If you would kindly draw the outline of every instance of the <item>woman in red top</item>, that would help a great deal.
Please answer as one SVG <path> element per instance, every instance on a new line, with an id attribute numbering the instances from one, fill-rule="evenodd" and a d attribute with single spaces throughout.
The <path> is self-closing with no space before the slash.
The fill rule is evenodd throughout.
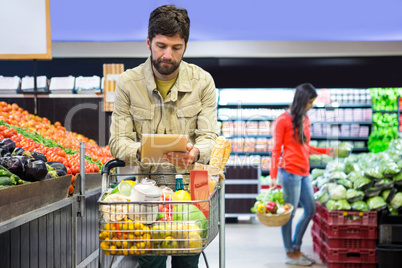
<path id="1" fill-rule="evenodd" d="M 317 95 L 316 90 L 311 84 L 302 84 L 296 87 L 294 98 L 289 110 L 286 111 L 277 118 L 273 125 L 273 146 L 271 162 L 271 169 L 270 173 L 272 181 L 271 186 L 275 188 L 277 176 L 281 181 L 285 202 L 292 204 L 295 208 L 289 221 L 286 225 L 282 226 L 282 233 L 283 241 L 286 253 L 286 263 L 298 265 L 309 266 L 313 264 L 314 260 L 307 257 L 300 250 L 303 236 L 309 223 L 316 211 L 315 203 L 313 195 L 313 189 L 309 172 L 309 154 L 330 154 L 330 148 L 318 148 L 310 146 L 310 121 L 307 115 L 307 111 L 312 108 Z M 304 212 L 296 226 L 294 237 L 292 238 L 292 221 L 299 203 L 304 208 Z M 280 158 L 282 149 L 284 152 Z"/>

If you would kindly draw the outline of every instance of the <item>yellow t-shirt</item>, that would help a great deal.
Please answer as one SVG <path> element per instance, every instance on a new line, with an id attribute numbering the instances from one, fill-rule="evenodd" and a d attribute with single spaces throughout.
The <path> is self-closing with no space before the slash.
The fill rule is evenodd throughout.
<path id="1" fill-rule="evenodd" d="M 156 81 L 157 88 L 163 98 L 164 99 L 165 99 L 168 93 L 176 81 L 177 80 L 177 76 L 173 79 L 168 81 L 164 81 L 160 80 L 155 77 L 155 81 Z"/>

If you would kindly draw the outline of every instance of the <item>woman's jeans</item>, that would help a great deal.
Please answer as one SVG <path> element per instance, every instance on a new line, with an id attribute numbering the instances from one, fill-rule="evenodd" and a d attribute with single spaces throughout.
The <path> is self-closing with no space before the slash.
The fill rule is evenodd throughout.
<path id="1" fill-rule="evenodd" d="M 280 184 L 282 185 L 282 189 L 284 196 L 284 201 L 293 205 L 294 209 L 288 223 L 281 227 L 284 246 L 287 253 L 292 252 L 295 250 L 300 250 L 304 234 L 310 221 L 314 216 L 316 211 L 313 188 L 311 182 L 310 175 L 304 177 L 299 175 L 292 174 L 281 168 L 279 168 L 278 176 Z M 297 223 L 294 236 L 292 241 L 292 222 L 298 206 L 299 202 L 304 209 L 304 213 L 303 214 Z"/>

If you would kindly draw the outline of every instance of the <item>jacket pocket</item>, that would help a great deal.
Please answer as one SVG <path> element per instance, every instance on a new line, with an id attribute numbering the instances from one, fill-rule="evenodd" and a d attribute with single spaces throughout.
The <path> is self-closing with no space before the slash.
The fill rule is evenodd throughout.
<path id="1" fill-rule="evenodd" d="M 178 121 L 178 128 L 180 131 L 180 133 L 185 133 L 191 136 L 194 135 L 195 130 L 197 126 L 197 121 L 198 115 L 201 111 L 201 103 L 194 103 L 189 105 L 188 105 L 178 108 L 176 113 Z"/>
<path id="2" fill-rule="evenodd" d="M 131 106 L 130 109 L 130 113 L 133 119 L 135 128 L 135 132 L 137 132 L 137 135 L 141 138 L 142 133 L 152 133 L 152 123 L 153 115 L 151 110 L 146 109 L 135 106 Z"/>

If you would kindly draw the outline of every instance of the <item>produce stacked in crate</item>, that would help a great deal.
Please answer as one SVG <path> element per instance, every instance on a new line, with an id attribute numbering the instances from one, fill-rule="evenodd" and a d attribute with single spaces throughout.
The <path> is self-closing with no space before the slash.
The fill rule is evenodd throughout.
<path id="1" fill-rule="evenodd" d="M 319 189 L 314 195 L 317 202 L 317 212 L 312 230 L 315 250 L 330 267 L 345 267 L 347 263 L 352 267 L 376 267 L 377 257 L 375 247 L 378 233 L 377 218 L 377 211 L 395 215 L 401 212 L 402 204 L 402 140 L 393 140 L 386 151 L 379 153 L 364 153 L 357 155 L 349 155 L 338 152 L 338 156 L 342 156 L 345 158 L 337 158 L 327 164 L 326 169 L 315 169 L 311 172 L 313 179 L 312 184 Z"/>

